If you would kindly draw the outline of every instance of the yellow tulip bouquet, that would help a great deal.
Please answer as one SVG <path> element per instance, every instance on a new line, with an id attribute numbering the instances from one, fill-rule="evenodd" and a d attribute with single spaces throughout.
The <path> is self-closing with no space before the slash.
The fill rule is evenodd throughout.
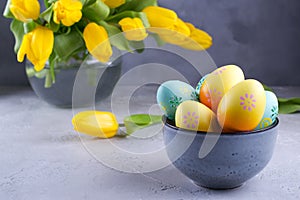
<path id="1" fill-rule="evenodd" d="M 107 62 L 113 54 L 112 46 L 122 50 L 131 51 L 135 50 L 137 46 L 143 46 L 143 40 L 150 35 L 154 37 L 159 43 L 169 43 L 193 50 L 201 50 L 209 48 L 212 44 L 212 38 L 205 32 L 196 28 L 191 24 L 181 20 L 174 11 L 164 8 L 158 6 L 156 0 L 44 0 L 44 5 L 45 9 L 41 13 L 41 6 L 38 0 L 8 0 L 5 10 L 3 15 L 8 18 L 12 18 L 11 29 L 15 38 L 15 44 L 14 49 L 17 55 L 17 61 L 23 62 L 25 55 L 30 62 L 34 65 L 34 69 L 37 73 L 42 70 L 48 61 L 51 80 L 51 84 L 55 82 L 55 63 L 66 61 L 82 52 L 90 53 L 94 57 L 101 62 Z M 111 37 L 122 32 L 123 32 L 120 37 Z"/>

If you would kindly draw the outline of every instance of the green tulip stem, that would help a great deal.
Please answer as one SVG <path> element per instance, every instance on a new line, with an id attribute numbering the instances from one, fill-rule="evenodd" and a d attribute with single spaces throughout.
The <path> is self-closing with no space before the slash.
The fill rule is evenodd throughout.
<path id="1" fill-rule="evenodd" d="M 48 61 L 51 63 L 49 63 L 50 65 L 50 72 L 52 83 L 53 85 L 55 83 L 56 79 L 55 78 L 55 74 L 54 65 L 56 61 L 56 59 Z"/>
<path id="2" fill-rule="evenodd" d="M 52 80 L 50 71 L 46 74 L 44 87 L 46 88 L 50 88 L 52 85 Z"/>

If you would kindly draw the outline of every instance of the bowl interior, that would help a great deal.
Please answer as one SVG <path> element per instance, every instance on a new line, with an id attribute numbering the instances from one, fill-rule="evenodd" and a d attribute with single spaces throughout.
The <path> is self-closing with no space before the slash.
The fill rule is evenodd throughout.
<path id="1" fill-rule="evenodd" d="M 262 133 L 266 131 L 274 128 L 279 125 L 279 120 L 280 119 L 276 118 L 275 122 L 271 125 L 265 128 L 259 129 L 261 130 L 246 131 L 240 132 L 242 131 L 230 132 L 221 132 L 227 135 L 246 135 L 253 134 Z M 175 130 L 183 130 L 188 133 L 189 132 L 195 134 L 196 131 L 189 130 L 177 127 L 174 120 L 172 120 L 168 119 L 164 114 L 163 119 L 163 123 L 170 128 L 171 128 Z M 207 134 L 207 132 L 201 131 L 197 131 L 197 134 Z M 218 133 L 213 133 L 213 132 L 209 134 L 220 134 Z"/>

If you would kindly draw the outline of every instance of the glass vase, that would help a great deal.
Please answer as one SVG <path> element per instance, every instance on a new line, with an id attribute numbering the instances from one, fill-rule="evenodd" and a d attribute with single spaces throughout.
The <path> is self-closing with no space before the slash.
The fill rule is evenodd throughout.
<path id="1" fill-rule="evenodd" d="M 52 82 L 52 78 L 49 63 L 46 63 L 45 68 L 37 73 L 35 70 L 31 62 L 27 61 L 26 64 L 26 73 L 32 88 L 38 97 L 48 103 L 60 107 L 72 108 L 72 98 L 73 88 L 78 71 L 82 70 L 80 74 L 84 75 L 86 80 L 82 86 L 83 90 L 89 88 L 95 88 L 96 93 L 95 98 L 96 103 L 107 98 L 112 92 L 121 75 L 121 70 L 122 60 L 120 56 L 112 61 L 111 60 L 107 63 L 101 63 L 91 56 L 89 56 L 85 59 L 78 59 L 72 58 L 67 62 L 56 62 L 54 68 L 55 82 Z M 78 106 L 84 106 L 91 100 L 83 98 Z M 97 74 L 101 74 L 100 80 Z"/>

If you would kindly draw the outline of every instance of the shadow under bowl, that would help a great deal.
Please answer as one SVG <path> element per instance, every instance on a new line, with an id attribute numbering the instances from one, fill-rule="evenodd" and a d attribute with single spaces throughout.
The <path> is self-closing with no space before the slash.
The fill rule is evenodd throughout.
<path id="1" fill-rule="evenodd" d="M 279 120 L 278 119 L 270 126 L 262 130 L 247 132 L 223 133 L 209 133 L 192 131 L 181 129 L 175 126 L 173 121 L 171 121 L 164 117 L 164 125 L 163 132 L 164 141 L 169 159 L 172 161 L 173 165 L 196 184 L 200 186 L 212 189 L 229 189 L 239 187 L 245 182 L 259 173 L 267 165 L 271 158 L 273 153 L 278 131 Z M 202 158 L 199 155 L 200 148 L 203 144 L 205 146 L 213 144 L 212 140 L 217 142 L 216 143 L 208 154 Z M 204 139 L 206 144 L 203 143 Z"/>

